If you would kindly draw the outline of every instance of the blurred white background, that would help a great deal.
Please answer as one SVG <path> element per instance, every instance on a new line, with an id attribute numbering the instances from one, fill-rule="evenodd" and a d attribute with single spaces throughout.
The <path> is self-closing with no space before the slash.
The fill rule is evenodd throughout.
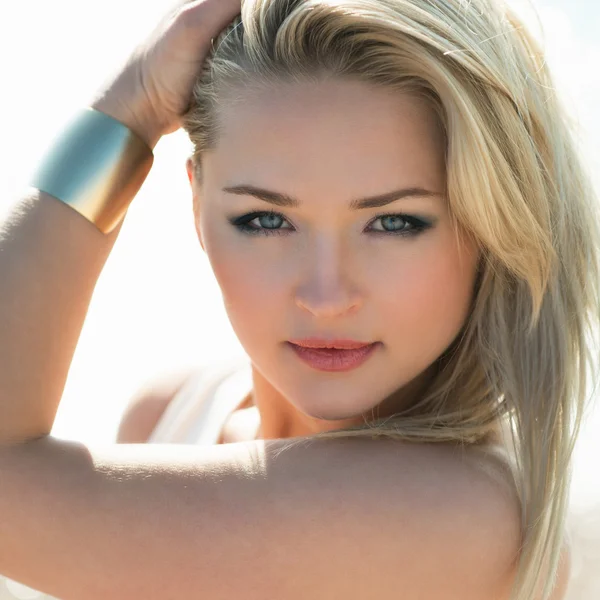
<path id="1" fill-rule="evenodd" d="M 196 237 L 192 219 L 191 195 L 184 162 L 192 147 L 182 131 L 163 138 L 156 149 L 153 170 L 133 203 L 117 243 L 98 282 L 71 369 L 53 432 L 56 436 L 91 444 L 112 442 L 126 401 L 145 381 L 163 373 L 243 353 L 222 306 L 220 292 Z M 92 93 L 124 60 L 136 44 L 148 34 L 173 1 L 107 0 L 100 2 L 75 2 L 71 0 L 6 0 L 0 7 L 1 136 L 0 141 L 0 210 L 5 211 L 23 189 L 47 145 L 76 109 L 87 104 Z M 580 122 L 583 147 L 598 186 L 600 158 L 600 43 L 600 4 L 595 0 L 536 0 L 530 5 L 524 0 L 511 0 L 539 40 L 543 37 L 548 61 L 555 74 L 559 95 L 563 97 L 574 119 Z M 572 500 L 574 511 L 600 503 L 600 478 L 597 466 L 600 456 L 600 411 L 591 412 L 577 446 Z M 543 30 L 536 21 L 534 10 L 539 14 Z M 15 590 L 24 598 L 31 592 Z"/>

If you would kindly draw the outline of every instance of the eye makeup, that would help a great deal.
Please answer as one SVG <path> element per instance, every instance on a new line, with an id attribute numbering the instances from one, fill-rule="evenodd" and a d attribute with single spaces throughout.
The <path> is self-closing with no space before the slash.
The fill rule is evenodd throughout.
<path id="1" fill-rule="evenodd" d="M 272 211 L 255 211 L 236 217 L 231 217 L 227 220 L 237 229 L 244 234 L 264 236 L 277 235 L 288 235 L 295 230 L 292 226 L 281 228 L 282 223 L 289 223 L 283 214 Z M 432 221 L 402 213 L 387 213 L 376 216 L 370 223 L 380 222 L 383 229 L 367 229 L 367 233 L 374 235 L 410 237 L 416 237 L 435 225 Z M 252 224 L 253 220 L 259 224 Z"/>

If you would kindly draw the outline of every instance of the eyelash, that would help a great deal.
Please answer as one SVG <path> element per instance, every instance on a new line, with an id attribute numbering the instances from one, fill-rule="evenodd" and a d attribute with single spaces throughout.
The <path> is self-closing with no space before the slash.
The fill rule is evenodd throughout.
<path id="1" fill-rule="evenodd" d="M 230 219 L 231 224 L 243 233 L 251 235 L 262 235 L 266 236 L 277 235 L 287 235 L 283 232 L 293 231 L 289 228 L 279 229 L 258 228 L 248 224 L 253 220 L 263 216 L 274 216 L 286 221 L 288 220 L 280 213 L 269 211 L 257 211 L 234 218 Z M 377 216 L 372 222 L 387 217 L 398 217 L 410 225 L 412 229 L 395 231 L 375 230 L 375 235 L 386 235 L 406 237 L 415 237 L 432 227 L 432 224 L 421 219 L 400 213 L 388 213 Z"/>

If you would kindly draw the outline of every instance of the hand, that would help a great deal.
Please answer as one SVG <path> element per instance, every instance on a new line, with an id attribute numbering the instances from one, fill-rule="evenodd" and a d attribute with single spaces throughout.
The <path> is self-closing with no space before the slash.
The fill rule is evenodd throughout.
<path id="1" fill-rule="evenodd" d="M 241 11 L 241 0 L 178 0 L 175 7 L 162 19 L 147 40 L 138 45 L 124 66 L 92 100 L 91 106 L 123 122 L 143 138 L 153 148 L 162 136 L 173 132 L 181 127 L 181 117 L 188 108 L 193 85 L 211 48 L 211 42 Z"/>

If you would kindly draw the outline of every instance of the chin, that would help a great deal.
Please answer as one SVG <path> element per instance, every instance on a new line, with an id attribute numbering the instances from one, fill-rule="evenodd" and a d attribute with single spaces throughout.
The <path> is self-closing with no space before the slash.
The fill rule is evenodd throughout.
<path id="1" fill-rule="evenodd" d="M 373 408 L 372 404 L 356 407 L 356 403 L 351 403 L 346 396 L 346 401 L 343 406 L 340 402 L 333 404 L 330 402 L 311 402 L 310 404 L 301 402 L 295 404 L 296 408 L 309 417 L 320 420 L 332 422 L 337 421 L 351 421 L 355 424 L 364 424 L 363 414 L 372 412 Z M 352 426 L 352 423 L 342 425 L 345 426 Z"/>

